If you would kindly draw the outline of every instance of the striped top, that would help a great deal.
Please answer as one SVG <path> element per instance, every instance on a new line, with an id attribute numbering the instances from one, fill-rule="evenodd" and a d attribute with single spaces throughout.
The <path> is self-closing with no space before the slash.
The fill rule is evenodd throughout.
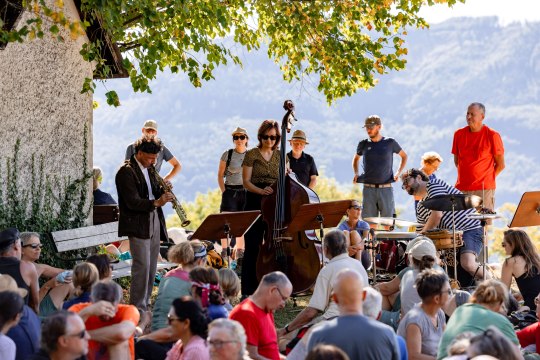
<path id="1" fill-rule="evenodd" d="M 425 224 L 431 214 L 431 210 L 427 209 L 423 206 L 423 201 L 427 200 L 439 195 L 458 194 L 463 194 L 459 190 L 439 179 L 434 179 L 429 181 L 426 187 L 427 193 L 426 197 L 419 201 L 416 211 L 417 221 L 422 224 Z M 455 212 L 455 219 L 456 231 L 465 231 L 481 227 L 480 226 L 480 221 L 466 217 L 472 214 L 476 211 L 473 207 L 472 209 L 463 210 Z M 437 228 L 451 230 L 453 229 L 452 215 L 452 211 L 443 211 L 443 216 Z"/>

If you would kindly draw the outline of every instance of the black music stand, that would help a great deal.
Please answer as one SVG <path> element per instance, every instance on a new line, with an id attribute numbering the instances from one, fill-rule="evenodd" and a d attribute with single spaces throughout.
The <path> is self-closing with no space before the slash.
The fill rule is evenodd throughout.
<path id="1" fill-rule="evenodd" d="M 519 227 L 536 226 L 540 225 L 540 191 L 536 191 L 532 192 L 525 192 L 522 196 L 519 204 L 513 217 L 511 223 L 507 226 L 512 227 Z"/>
<path id="2" fill-rule="evenodd" d="M 340 200 L 338 201 L 326 202 L 301 205 L 294 218 L 288 227 L 287 232 L 292 233 L 299 231 L 308 230 L 319 229 L 321 242 L 323 242 L 324 234 L 324 228 L 332 227 L 336 227 L 339 223 L 352 203 L 352 200 Z M 324 242 L 322 245 L 321 263 L 324 263 Z"/>
<path id="3" fill-rule="evenodd" d="M 243 236 L 259 217 L 261 215 L 261 211 L 257 210 L 252 211 L 232 212 L 226 212 L 218 214 L 212 214 L 206 217 L 202 223 L 192 235 L 192 239 L 201 239 L 206 240 L 227 238 L 227 246 L 228 248 L 232 236 L 237 237 Z M 227 254 L 227 266 L 230 266 L 228 251 Z"/>

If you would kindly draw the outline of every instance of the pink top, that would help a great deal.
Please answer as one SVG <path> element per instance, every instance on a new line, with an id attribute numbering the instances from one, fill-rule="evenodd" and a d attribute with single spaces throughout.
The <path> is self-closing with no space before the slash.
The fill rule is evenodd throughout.
<path id="1" fill-rule="evenodd" d="M 184 270 L 180 268 L 176 268 L 176 269 L 171 270 L 165 274 L 165 277 L 175 277 L 185 281 L 190 281 L 189 277 L 189 273 Z"/>
<path id="2" fill-rule="evenodd" d="M 196 335 L 190 339 L 190 340 L 186 346 L 184 347 L 181 340 L 178 340 L 175 344 L 167 354 L 166 360 L 209 360 L 209 352 L 208 348 L 204 339 Z"/>

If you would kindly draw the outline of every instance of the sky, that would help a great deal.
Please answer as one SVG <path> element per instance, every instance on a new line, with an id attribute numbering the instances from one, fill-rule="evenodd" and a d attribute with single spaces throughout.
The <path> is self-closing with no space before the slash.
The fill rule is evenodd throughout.
<path id="1" fill-rule="evenodd" d="M 438 4 L 424 9 L 419 13 L 430 23 L 440 23 L 452 17 L 471 16 L 469 17 L 484 16 L 498 16 L 500 24 L 505 25 L 513 22 L 540 21 L 540 0 L 466 0 L 465 4 L 461 3 L 456 4 L 451 8 L 444 4 Z"/>

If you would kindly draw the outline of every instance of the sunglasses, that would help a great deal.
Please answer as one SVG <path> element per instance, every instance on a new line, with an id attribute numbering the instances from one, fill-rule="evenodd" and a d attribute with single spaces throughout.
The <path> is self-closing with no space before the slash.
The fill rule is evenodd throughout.
<path id="1" fill-rule="evenodd" d="M 244 135 L 233 135 L 233 140 L 245 140 L 246 138 L 246 136 Z"/>
<path id="2" fill-rule="evenodd" d="M 81 339 L 83 339 L 85 337 L 86 333 L 86 329 L 82 330 L 80 333 L 70 334 L 65 334 L 65 336 L 73 337 L 77 337 Z"/>
<path id="3" fill-rule="evenodd" d="M 362 208 L 361 206 L 357 205 L 352 205 L 348 208 L 350 209 L 361 210 Z"/>
<path id="4" fill-rule="evenodd" d="M 44 246 L 41 244 L 37 244 L 33 243 L 35 244 L 29 244 L 21 246 L 24 248 L 27 247 L 31 247 L 33 249 L 40 249 Z"/>
<path id="5" fill-rule="evenodd" d="M 268 140 L 269 139 L 273 141 L 275 141 L 277 138 L 277 136 L 273 135 L 263 135 L 260 137 L 264 140 Z"/>

